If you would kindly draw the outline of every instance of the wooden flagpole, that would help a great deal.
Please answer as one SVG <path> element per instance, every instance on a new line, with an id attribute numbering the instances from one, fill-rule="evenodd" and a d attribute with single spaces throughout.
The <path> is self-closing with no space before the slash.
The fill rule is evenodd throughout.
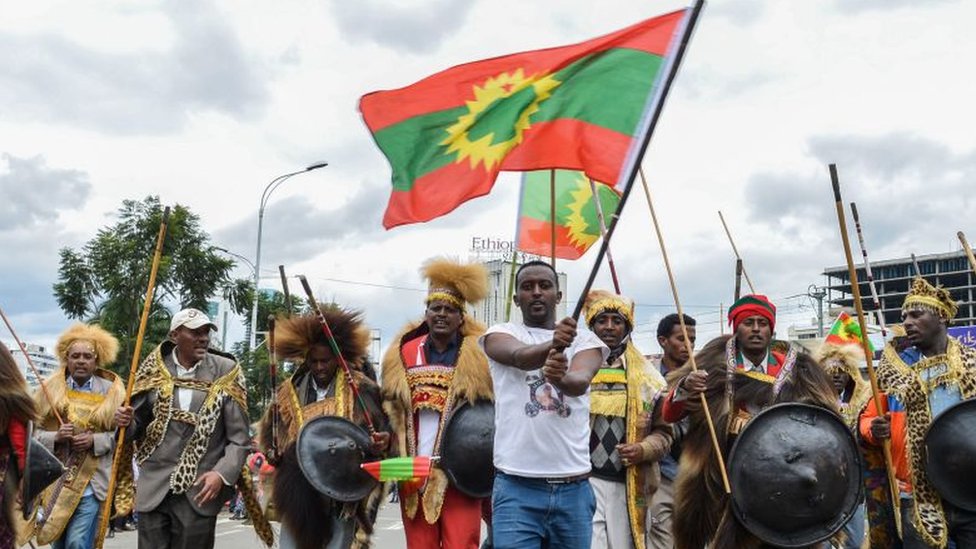
<path id="1" fill-rule="evenodd" d="M 506 301 L 505 313 L 506 323 L 511 319 L 511 312 L 515 290 L 515 278 L 517 267 L 517 261 L 518 255 L 517 245 L 513 246 L 512 255 L 512 260 L 510 264 L 510 269 Z"/>
<path id="2" fill-rule="evenodd" d="M 689 14 L 675 52 L 673 59 L 668 67 L 668 71 L 657 101 L 650 115 L 647 125 L 647 131 L 644 135 L 639 151 L 635 156 L 627 178 L 625 186 L 615 212 L 611 217 L 610 223 L 586 282 L 578 299 L 572 316 L 575 320 L 579 318 L 589 292 L 597 275 L 604 257 L 608 250 L 610 241 L 619 221 L 622 212 L 634 186 L 640 164 L 660 116 L 662 109 L 678 70 L 704 4 L 704 0 L 696 0 Z"/>
<path id="3" fill-rule="evenodd" d="M 590 186 L 591 192 L 598 217 L 601 236 L 606 239 L 606 225 L 601 201 L 598 192 L 597 184 L 591 179 L 587 177 Z M 608 247 L 606 255 L 608 264 L 610 271 L 616 294 L 621 296 L 621 290 L 613 258 L 612 257 L 610 248 Z"/>
<path id="4" fill-rule="evenodd" d="M 8 318 L 0 307 L 0 314 L 9 331 L 23 354 L 28 365 L 35 377 L 38 381 L 43 394 L 56 418 L 59 424 L 63 424 L 64 422 L 56 407 L 54 402 L 48 392 L 45 381 L 34 364 L 28 353 L 26 348 L 15 332 Z"/>
<path id="5" fill-rule="evenodd" d="M 668 257 L 661 230 L 659 226 L 649 188 L 643 170 L 639 170 L 640 176 L 647 200 L 653 223 L 664 261 L 669 281 L 686 347 L 689 354 L 689 361 L 692 371 L 698 370 L 691 341 L 687 329 L 674 277 Z M 723 454 L 718 440 L 716 431 L 704 393 L 699 393 L 701 404 L 709 430 L 710 435 L 722 478 L 724 488 L 727 494 L 731 494 L 731 489 L 726 470 Z"/>
<path id="6" fill-rule="evenodd" d="M 854 303 L 862 336 L 862 346 L 872 389 L 874 405 L 878 416 L 885 417 L 880 401 L 881 393 L 873 363 L 873 356 L 867 336 L 867 329 L 856 270 L 854 266 L 843 207 L 841 200 L 839 181 L 835 164 L 829 164 L 829 171 L 833 190 L 841 237 L 845 253 Z M 901 533 L 900 515 L 899 510 L 900 496 L 892 459 L 890 439 L 885 439 L 882 445 L 886 468 L 888 482 L 894 511 L 896 528 L 900 537 Z"/>
<path id="7" fill-rule="evenodd" d="M 719 209 L 718 213 L 724 229 L 726 233 L 734 253 L 737 260 L 741 262 L 742 260 L 723 215 Z M 750 289 L 750 293 L 755 294 L 756 292 L 755 288 L 745 269 L 743 263 L 742 274 L 745 278 Z"/>
<path id="8" fill-rule="evenodd" d="M 550 257 L 552 267 L 555 269 L 556 265 L 556 208 L 555 204 L 556 186 L 556 182 L 555 169 L 550 169 L 550 236 L 551 240 L 550 247 L 551 252 Z"/>
<path id="9" fill-rule="evenodd" d="M 170 208 L 166 207 L 163 213 L 157 237 L 144 304 L 129 370 L 124 406 L 128 407 L 131 403 L 131 397 L 134 386 L 136 374 L 140 360 L 141 351 L 153 299 L 158 271 L 170 213 Z M 111 510 L 116 488 L 119 467 L 125 441 L 126 427 L 120 427 L 116 436 L 116 443 L 107 491 L 103 504 L 99 526 L 96 537 L 95 547 L 101 549 L 104 543 L 105 536 L 111 516 Z M 126 467 L 132 467 L 130 462 Z"/>

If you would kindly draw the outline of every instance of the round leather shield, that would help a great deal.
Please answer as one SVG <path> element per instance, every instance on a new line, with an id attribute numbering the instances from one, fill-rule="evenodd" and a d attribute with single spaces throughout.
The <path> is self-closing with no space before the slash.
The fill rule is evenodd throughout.
<path id="1" fill-rule="evenodd" d="M 452 485 L 466 495 L 476 498 L 485 498 L 491 495 L 495 470 L 493 464 L 493 443 L 495 427 L 493 403 L 486 401 L 477 401 L 474 405 L 464 403 L 454 411 L 449 419 L 442 438 L 440 456 L 440 466 L 445 472 Z"/>
<path id="2" fill-rule="evenodd" d="M 976 439 L 973 435 L 973 427 L 976 423 L 976 399 L 968 399 L 952 406 L 936 417 L 930 426 L 925 437 L 926 459 L 926 470 L 928 478 L 935 490 L 946 500 L 958 507 L 968 511 L 976 511 Z"/>
<path id="3" fill-rule="evenodd" d="M 22 515 L 25 520 L 29 520 L 34 508 L 36 498 L 49 486 L 60 478 L 66 472 L 63 464 L 51 452 L 32 436 L 33 432 L 33 423 L 28 423 L 27 445 L 25 457 L 25 469 L 22 473 L 22 480 L 20 490 L 20 497 L 22 504 Z"/>
<path id="4" fill-rule="evenodd" d="M 746 529 L 766 543 L 785 548 L 805 547 L 825 540 L 842 528 L 851 517 L 861 498 L 862 489 L 860 452 L 850 430 L 838 416 L 829 410 L 807 404 L 785 403 L 767 408 L 755 416 L 737 437 L 728 460 L 734 514 Z"/>
<path id="5" fill-rule="evenodd" d="M 349 502 L 357 501 L 367 496 L 378 482 L 359 466 L 365 461 L 371 441 L 370 437 L 364 429 L 343 418 L 331 416 L 319 416 L 305 423 L 298 435 L 296 446 L 297 458 L 303 475 L 314 488 L 323 494 L 338 501 Z"/>

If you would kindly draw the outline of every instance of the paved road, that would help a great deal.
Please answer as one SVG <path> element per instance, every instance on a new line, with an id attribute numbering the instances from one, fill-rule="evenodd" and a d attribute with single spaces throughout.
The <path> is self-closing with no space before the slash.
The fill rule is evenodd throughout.
<path id="1" fill-rule="evenodd" d="M 265 549 L 250 525 L 243 524 L 242 521 L 231 520 L 229 514 L 223 512 L 217 519 L 215 549 Z M 373 546 L 379 549 L 405 549 L 406 547 L 398 504 L 385 504 L 381 509 L 377 520 Z M 137 536 L 135 531 L 117 532 L 114 538 L 106 539 L 104 549 L 134 549 L 137 545 Z"/>

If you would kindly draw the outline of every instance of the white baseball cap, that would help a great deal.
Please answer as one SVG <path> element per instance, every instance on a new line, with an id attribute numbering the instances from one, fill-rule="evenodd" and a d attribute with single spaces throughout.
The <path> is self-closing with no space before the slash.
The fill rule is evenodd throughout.
<path id="1" fill-rule="evenodd" d="M 187 308 L 176 313 L 172 318 L 170 328 L 171 332 L 180 327 L 185 327 L 192 330 L 196 329 L 202 326 L 209 325 L 213 331 L 217 331 L 217 326 L 209 318 L 206 314 L 199 310 L 194 308 Z"/>

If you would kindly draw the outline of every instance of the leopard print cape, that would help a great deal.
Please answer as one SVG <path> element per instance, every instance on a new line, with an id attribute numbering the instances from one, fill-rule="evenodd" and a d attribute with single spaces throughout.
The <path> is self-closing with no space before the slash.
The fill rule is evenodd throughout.
<path id="1" fill-rule="evenodd" d="M 137 462 L 141 464 L 152 455 L 162 441 L 171 420 L 181 421 L 195 426 L 193 432 L 185 446 L 179 460 L 170 477 L 170 489 L 177 494 L 184 493 L 196 479 L 198 464 L 205 453 L 220 414 L 225 397 L 230 397 L 246 410 L 246 394 L 243 371 L 238 363 L 228 373 L 212 382 L 176 379 L 171 375 L 164 362 L 161 344 L 143 362 L 137 371 L 133 395 L 152 390 L 157 392 L 153 410 L 153 418 L 147 427 L 145 435 L 139 444 L 135 454 Z M 192 388 L 207 391 L 207 395 L 199 410 L 194 413 L 172 408 L 174 387 Z"/>
<path id="2" fill-rule="evenodd" d="M 879 386 L 882 391 L 897 398 L 906 407 L 907 431 L 906 441 L 914 498 L 914 509 L 913 524 L 926 542 L 934 547 L 945 548 L 948 542 L 948 529 L 940 497 L 929 482 L 925 467 L 924 438 L 928 428 L 933 420 L 929 404 L 929 391 L 936 386 L 954 386 L 958 388 L 963 399 L 973 398 L 976 394 L 976 350 L 964 346 L 950 336 L 945 354 L 925 358 L 911 365 L 906 364 L 897 350 L 906 348 L 907 344 L 904 338 L 898 338 L 886 346 L 877 370 Z M 923 380 L 920 374 L 925 369 L 945 365 L 945 372 L 929 382 Z"/>

